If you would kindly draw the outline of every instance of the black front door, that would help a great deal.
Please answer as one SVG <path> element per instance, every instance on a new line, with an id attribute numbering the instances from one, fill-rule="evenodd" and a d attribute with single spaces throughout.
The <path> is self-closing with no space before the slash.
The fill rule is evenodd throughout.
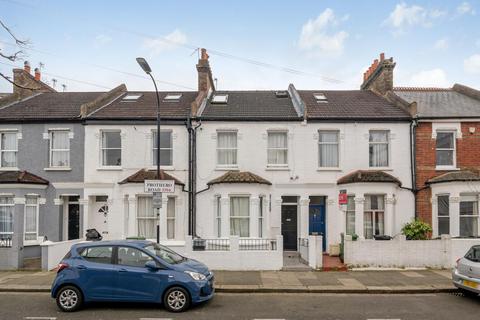
<path id="1" fill-rule="evenodd" d="M 281 213 L 282 217 L 282 230 L 283 242 L 284 250 L 297 250 L 297 205 L 282 205 Z"/>
<path id="2" fill-rule="evenodd" d="M 79 216 L 80 212 L 78 203 L 69 203 L 68 206 L 68 240 L 78 239 L 80 238 L 79 233 L 80 225 Z"/>

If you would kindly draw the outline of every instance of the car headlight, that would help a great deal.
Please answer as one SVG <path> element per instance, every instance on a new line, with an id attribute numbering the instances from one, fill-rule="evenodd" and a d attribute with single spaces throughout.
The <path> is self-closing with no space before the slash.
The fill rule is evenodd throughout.
<path id="1" fill-rule="evenodd" d="M 203 280 L 207 279 L 206 278 L 206 276 L 200 273 L 195 272 L 191 271 L 185 271 L 185 273 L 189 274 L 193 279 L 198 281 Z"/>

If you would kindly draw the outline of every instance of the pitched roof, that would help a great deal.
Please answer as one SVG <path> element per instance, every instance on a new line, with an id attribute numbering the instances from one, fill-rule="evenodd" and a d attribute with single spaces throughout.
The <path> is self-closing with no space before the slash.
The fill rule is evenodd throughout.
<path id="1" fill-rule="evenodd" d="M 480 175 L 477 173 L 467 170 L 462 170 L 460 171 L 448 172 L 432 178 L 427 181 L 427 184 L 441 183 L 459 181 L 480 181 Z"/>
<path id="2" fill-rule="evenodd" d="M 201 114 L 201 119 L 224 120 L 295 120 L 300 118 L 295 109 L 289 94 L 285 97 L 277 97 L 273 89 L 268 91 L 217 91 L 210 96 Z M 213 95 L 228 94 L 228 99 L 226 103 L 212 103 Z"/>
<path id="3" fill-rule="evenodd" d="M 368 90 L 298 90 L 299 93 L 306 106 L 306 110 L 307 118 L 312 119 L 320 119 L 325 120 L 334 119 L 357 120 L 404 120 L 406 121 L 410 119 L 410 115 L 384 98 L 383 98 Z M 317 102 L 314 96 L 315 93 L 323 93 L 327 99 L 325 102 Z"/>
<path id="4" fill-rule="evenodd" d="M 86 119 L 140 119 L 151 120 L 156 119 L 157 105 L 156 96 L 156 92 L 130 91 L 120 96 L 112 102 L 100 108 L 96 111 L 90 114 Z M 197 96 L 197 92 L 193 91 L 189 91 L 177 92 L 170 91 L 168 92 L 159 92 L 160 100 L 160 113 L 162 119 L 186 119 L 190 113 L 192 103 Z M 164 99 L 167 94 L 181 94 L 180 100 L 166 101 Z M 127 101 L 121 100 L 127 95 L 131 95 L 136 94 L 140 95 L 139 99 L 132 101 Z"/>
<path id="5" fill-rule="evenodd" d="M 80 105 L 91 101 L 103 93 L 101 92 L 47 92 L 45 93 L 41 93 L 26 99 L 5 106 L 0 108 L 0 121 L 10 121 L 57 119 L 74 119 L 79 117 L 80 113 Z"/>
<path id="6" fill-rule="evenodd" d="M 247 171 L 243 172 L 235 171 L 228 171 L 223 175 L 208 182 L 207 185 L 210 185 L 224 183 L 253 183 L 271 185 L 271 182 L 257 175 Z"/>
<path id="7" fill-rule="evenodd" d="M 157 179 L 157 174 L 156 170 L 152 170 L 142 169 L 140 170 L 121 181 L 119 184 L 136 183 L 144 183 L 145 180 L 153 180 Z M 163 170 L 160 170 L 160 175 L 159 179 L 162 180 L 174 180 L 175 184 L 179 185 L 184 186 L 185 184 L 175 177 L 167 173 Z"/>
<path id="8" fill-rule="evenodd" d="M 480 117 L 480 101 L 450 88 L 418 88 L 401 87 L 397 88 L 394 88 L 394 93 L 406 101 L 410 103 L 416 102 L 417 106 L 417 112 L 419 117 L 471 117 Z"/>
<path id="9" fill-rule="evenodd" d="M 363 183 L 395 183 L 401 185 L 400 180 L 389 174 L 385 172 L 377 170 L 358 170 L 342 177 L 337 180 L 337 184 Z"/>
<path id="10" fill-rule="evenodd" d="M 48 185 L 50 182 L 42 178 L 27 171 L 4 171 L 0 173 L 0 184 L 41 184 Z"/>

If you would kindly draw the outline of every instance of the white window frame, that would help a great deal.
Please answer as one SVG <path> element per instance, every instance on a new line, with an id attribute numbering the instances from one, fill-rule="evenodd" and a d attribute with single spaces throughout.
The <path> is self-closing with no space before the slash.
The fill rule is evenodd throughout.
<path id="1" fill-rule="evenodd" d="M 3 130 L 5 131 L 0 131 L 0 169 L 16 169 L 18 166 L 18 131 L 16 130 Z M 12 149 L 4 150 L 3 148 L 2 139 L 3 141 L 2 136 L 5 134 L 15 134 L 16 136 L 16 149 Z M 2 165 L 3 153 L 5 152 L 14 152 L 15 154 L 15 163 L 16 165 L 12 167 L 8 166 L 4 166 Z"/>
<path id="2" fill-rule="evenodd" d="M 238 143 L 239 139 L 237 130 L 217 130 L 217 134 L 216 155 L 216 163 L 217 168 L 223 169 L 227 169 L 232 168 L 234 169 L 238 167 Z M 236 147 L 234 148 L 220 148 L 218 144 L 219 144 L 219 135 L 225 133 L 234 133 L 236 136 Z M 231 164 L 220 164 L 219 161 L 219 155 L 221 151 L 227 151 L 229 150 L 235 150 L 236 152 L 235 163 Z"/>
<path id="3" fill-rule="evenodd" d="M 173 130 L 169 129 L 164 130 L 162 129 L 161 128 L 160 133 L 160 134 L 165 133 L 169 133 L 170 135 L 170 142 L 171 146 L 170 148 L 160 147 L 160 152 L 169 150 L 171 153 L 171 163 L 167 165 L 163 165 L 161 164 L 159 165 L 163 168 L 170 168 L 174 166 L 174 158 L 173 137 Z M 156 136 L 157 130 L 155 129 L 156 130 L 152 130 L 152 136 L 151 151 L 152 149 L 151 160 L 152 166 L 156 166 L 155 160 L 157 149 L 156 147 L 155 149 Z"/>
<path id="4" fill-rule="evenodd" d="M 391 164 L 391 149 L 390 151 L 391 145 L 390 146 L 391 136 L 391 131 L 387 129 L 370 129 L 368 135 L 368 143 L 369 141 L 368 148 L 368 162 L 369 168 L 374 168 L 378 169 L 385 168 L 390 168 Z M 371 166 L 370 163 L 370 146 L 373 145 L 384 145 L 386 144 L 387 146 L 387 162 L 386 166 Z M 386 142 L 376 142 L 370 141 L 370 136 L 372 132 L 385 132 L 387 133 L 387 137 Z"/>
<path id="5" fill-rule="evenodd" d="M 279 167 L 283 168 L 288 167 L 289 163 L 289 145 L 289 141 L 288 130 L 268 130 L 267 133 L 267 167 L 271 167 L 276 168 L 274 167 Z M 285 135 L 286 143 L 286 147 L 278 147 L 280 148 L 269 147 L 269 138 L 272 133 L 277 133 L 283 134 Z M 268 158 L 268 154 L 270 150 L 279 151 L 285 151 L 286 153 L 286 162 L 281 164 L 269 163 Z M 238 136 L 237 138 L 237 145 L 238 143 Z"/>
<path id="6" fill-rule="evenodd" d="M 6 203 L 0 203 L 0 207 L 13 207 L 13 212 L 12 231 L 10 232 L 2 232 L 2 235 L 1 233 L 0 237 L 3 237 L 7 235 L 10 235 L 10 238 L 12 238 L 14 233 L 15 227 L 15 205 L 14 196 L 12 195 L 0 195 L 0 197 L 9 198 L 13 199 L 12 200 L 12 203 L 4 204 Z"/>
<path id="7" fill-rule="evenodd" d="M 24 245 L 33 245 L 38 244 L 39 224 L 39 196 L 37 195 L 27 195 L 25 196 L 24 219 Z M 36 231 L 35 233 L 31 232 L 28 233 L 30 234 L 34 234 L 36 235 L 34 240 L 27 240 L 26 237 L 27 233 L 26 228 L 26 223 L 27 207 L 34 207 L 35 209 L 36 221 Z M 28 204 L 27 198 L 31 198 L 36 200 L 35 204 Z"/>
<path id="8" fill-rule="evenodd" d="M 69 168 L 70 166 L 70 135 L 70 130 L 68 129 L 49 129 L 48 133 L 49 139 L 49 167 L 52 168 Z M 53 147 L 54 143 L 53 142 L 55 134 L 55 133 L 59 133 L 57 132 L 62 132 L 67 133 L 68 139 L 67 138 L 68 144 L 68 149 L 54 149 Z M 68 151 L 68 164 L 64 166 L 54 166 L 52 163 L 53 157 L 53 153 L 56 152 L 66 152 L 64 151 Z"/>
<path id="9" fill-rule="evenodd" d="M 365 205 L 364 208 L 363 212 L 364 216 L 364 227 L 363 225 L 364 231 L 364 235 L 366 239 L 370 239 L 366 237 L 365 222 L 365 213 L 367 213 L 371 212 L 372 214 L 372 237 L 371 239 L 374 239 L 374 236 L 378 234 L 375 233 L 376 217 L 376 213 L 383 212 L 383 224 L 384 232 L 385 234 L 387 228 L 385 224 L 386 220 L 386 202 L 385 204 L 386 198 L 384 194 L 367 194 L 363 196 L 366 198 L 366 197 L 375 196 L 375 197 L 382 196 L 384 201 L 383 206 L 383 210 L 377 209 L 368 209 L 368 211 Z"/>
<path id="10" fill-rule="evenodd" d="M 136 204 L 137 202 L 135 215 L 136 233 L 140 237 L 139 226 L 138 220 L 148 221 L 152 221 L 155 225 L 156 229 L 157 221 L 159 218 L 155 212 L 155 211 L 152 207 L 153 213 L 152 211 L 153 215 L 151 216 L 140 216 L 138 215 L 140 206 L 139 205 L 140 199 L 144 198 L 148 198 L 152 199 L 152 196 L 147 194 L 140 194 L 136 196 Z M 146 238 L 149 239 L 153 239 L 151 238 Z"/>
<path id="11" fill-rule="evenodd" d="M 215 213 L 215 222 L 214 228 L 215 234 L 217 238 L 221 238 L 222 236 L 222 214 L 221 201 L 221 197 L 220 195 L 216 195 L 214 199 L 215 203 L 214 205 Z"/>
<path id="12" fill-rule="evenodd" d="M 173 240 L 175 239 L 177 234 L 176 231 L 176 216 L 177 212 L 176 207 L 177 200 L 175 196 L 168 196 L 167 199 L 166 221 L 166 238 L 169 240 Z M 174 212 L 173 216 L 169 216 L 168 213 L 169 200 L 170 201 L 172 200 L 173 202 L 173 210 Z M 173 237 L 169 237 L 169 221 L 173 221 Z"/>
<path id="13" fill-rule="evenodd" d="M 317 133 L 318 135 L 318 152 L 317 154 L 318 158 L 318 162 L 317 162 L 319 170 L 338 169 L 340 166 L 340 130 L 323 129 L 319 129 Z M 320 156 L 321 145 L 337 145 L 337 165 L 336 167 L 332 167 L 322 166 L 320 162 L 321 161 Z M 337 142 L 322 142 L 320 141 L 320 137 L 322 132 L 327 132 L 331 133 L 333 132 L 337 134 Z"/>
<path id="14" fill-rule="evenodd" d="M 248 224 L 248 235 L 245 237 L 238 236 L 238 237 L 243 238 L 249 238 L 251 234 L 250 225 L 251 214 L 250 207 L 250 196 L 244 195 L 231 195 L 229 198 L 230 206 L 230 210 L 229 221 L 230 225 L 232 219 L 237 219 L 239 220 L 244 219 L 248 221 L 247 226 Z M 248 207 L 247 205 L 248 215 L 246 216 L 233 216 L 232 213 L 233 208 L 232 207 L 232 199 L 234 198 L 246 198 L 248 201 Z M 232 234 L 232 228 L 230 228 L 230 236 L 236 236 Z"/>
<path id="15" fill-rule="evenodd" d="M 436 195 L 437 199 L 437 203 L 436 222 L 436 232 L 437 236 L 441 236 L 443 234 L 441 234 L 439 229 L 440 227 L 440 220 L 443 219 L 448 220 L 449 232 L 448 234 L 451 234 L 452 230 L 450 230 L 450 223 L 451 219 L 450 212 L 450 205 L 451 207 L 450 200 L 450 195 L 448 194 L 438 194 Z M 441 197 L 447 197 L 448 199 L 449 210 L 448 215 L 439 215 L 439 210 L 440 206 L 439 203 L 440 203 L 438 199 Z"/>
<path id="16" fill-rule="evenodd" d="M 456 139 L 457 137 L 456 130 L 444 130 L 438 129 L 440 130 L 436 130 L 436 134 L 435 143 L 436 144 L 438 137 L 438 133 L 447 133 L 452 134 L 453 138 L 453 148 L 437 148 L 435 145 L 435 160 L 436 170 L 444 170 L 455 169 L 456 167 Z M 442 151 L 453 151 L 452 160 L 452 165 L 438 165 L 437 162 L 437 158 L 436 156 L 437 150 Z"/>
<path id="17" fill-rule="evenodd" d="M 100 167 L 105 168 L 121 168 L 123 164 L 124 159 L 123 158 L 123 146 L 122 131 L 119 129 L 107 129 L 105 130 L 100 130 Z M 120 136 L 120 148 L 104 148 L 103 143 L 103 134 L 106 133 L 118 133 Z M 104 164 L 104 150 L 117 150 L 119 149 L 120 151 L 120 165 L 112 165 Z"/>
<path id="18" fill-rule="evenodd" d="M 258 219 L 258 237 L 260 238 L 264 238 L 265 234 L 264 235 L 265 223 L 265 212 L 264 208 L 265 196 L 261 195 L 263 196 L 259 196 Z"/>
<path id="19" fill-rule="evenodd" d="M 480 216 L 479 211 L 480 209 L 478 195 L 460 195 L 459 212 L 459 218 L 458 222 L 459 230 L 458 228 L 459 236 L 463 236 L 460 234 L 461 228 L 461 222 L 462 218 L 476 218 L 477 220 L 477 227 L 476 225 L 477 230 L 477 234 L 473 236 L 479 237 L 478 236 L 480 235 L 479 231 Z M 472 202 L 476 203 L 476 215 L 474 211 L 474 214 L 462 215 L 460 209 L 462 201 L 463 202 Z"/>
<path id="20" fill-rule="evenodd" d="M 349 234 L 347 233 L 348 229 L 348 215 L 352 213 L 353 213 L 354 218 L 353 233 L 349 235 L 357 234 L 356 233 L 356 210 L 355 195 L 351 194 L 350 194 L 348 195 L 347 196 L 347 203 L 345 211 L 345 234 Z M 348 200 L 349 198 L 353 198 L 353 204 L 354 208 L 349 210 L 348 207 Z"/>

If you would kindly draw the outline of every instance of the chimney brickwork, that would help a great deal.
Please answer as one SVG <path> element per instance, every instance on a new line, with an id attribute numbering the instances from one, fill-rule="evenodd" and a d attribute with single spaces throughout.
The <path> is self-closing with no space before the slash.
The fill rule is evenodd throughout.
<path id="1" fill-rule="evenodd" d="M 393 60 L 393 58 L 385 59 L 384 53 L 380 53 L 380 59 L 375 59 L 363 76 L 363 83 L 361 86 L 361 90 L 370 90 L 384 97 L 388 92 L 393 90 L 393 70 L 396 64 Z"/>
<path id="2" fill-rule="evenodd" d="M 40 70 L 36 67 L 34 76 L 30 73 L 31 69 L 29 62 L 25 61 L 23 69 L 13 69 L 13 93 L 11 99 L 18 100 L 24 99 L 29 97 L 37 93 L 46 92 L 55 92 L 55 90 L 46 84 L 41 81 L 41 77 Z"/>
<path id="3" fill-rule="evenodd" d="M 198 111 L 203 101 L 208 95 L 210 91 L 215 91 L 215 87 L 211 70 L 209 63 L 209 56 L 205 48 L 200 49 L 200 57 L 196 66 L 198 75 L 198 94 L 195 100 L 191 106 L 191 116 L 197 116 Z"/>

